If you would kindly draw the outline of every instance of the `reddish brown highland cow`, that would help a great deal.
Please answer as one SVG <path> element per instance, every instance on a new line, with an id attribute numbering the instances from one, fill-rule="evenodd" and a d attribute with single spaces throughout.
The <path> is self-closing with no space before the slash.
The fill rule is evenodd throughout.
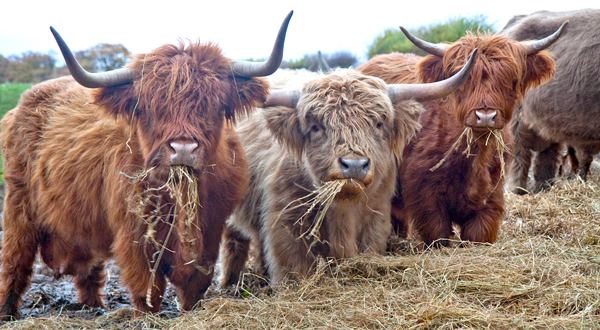
<path id="1" fill-rule="evenodd" d="M 427 245 L 436 242 L 445 246 L 453 233 L 453 223 L 459 227 L 461 239 L 478 242 L 495 242 L 504 213 L 503 179 L 503 166 L 506 156 L 500 145 L 502 140 L 508 144 L 511 139 L 506 123 L 511 119 L 513 109 L 522 99 L 526 91 L 550 79 L 554 72 L 554 62 L 544 49 L 557 40 L 562 31 L 562 27 L 546 39 L 523 42 L 518 42 L 499 35 L 467 35 L 451 45 L 431 44 L 416 38 L 403 29 L 408 38 L 420 48 L 431 54 L 423 58 L 413 55 L 390 54 L 377 56 L 359 69 L 364 73 L 381 77 L 388 83 L 411 82 L 431 82 L 440 80 L 453 74 L 464 64 L 470 52 L 477 47 L 480 54 L 466 83 L 447 98 L 424 103 L 426 110 L 419 119 L 423 128 L 405 149 L 404 159 L 399 168 L 397 195 L 393 203 L 393 211 L 401 234 L 405 233 L 406 224 L 401 221 L 410 220 Z"/>
<path id="2" fill-rule="evenodd" d="M 175 286 L 183 309 L 188 310 L 198 303 L 211 282 L 224 222 L 245 193 L 248 183 L 248 171 L 243 151 L 231 123 L 237 113 L 248 111 L 266 100 L 268 89 L 267 82 L 253 77 L 269 75 L 277 69 L 281 61 L 286 30 L 291 12 L 282 25 L 271 57 L 264 63 L 234 62 L 224 57 L 214 44 L 165 45 L 147 54 L 136 57 L 128 67 L 105 73 L 89 73 L 81 68 L 60 36 L 53 31 L 73 78 L 65 77 L 38 84 L 22 96 L 20 103 L 2 122 L 2 133 L 7 191 L 3 226 L 2 271 L 0 277 L 0 313 L 4 318 L 17 317 L 20 298 L 29 283 L 32 267 L 38 248 L 44 262 L 59 275 L 73 275 L 81 303 L 90 306 L 102 306 L 101 289 L 105 281 L 104 262 L 113 255 L 122 270 L 121 280 L 130 290 L 132 301 L 138 311 L 158 312 L 168 279 Z"/>

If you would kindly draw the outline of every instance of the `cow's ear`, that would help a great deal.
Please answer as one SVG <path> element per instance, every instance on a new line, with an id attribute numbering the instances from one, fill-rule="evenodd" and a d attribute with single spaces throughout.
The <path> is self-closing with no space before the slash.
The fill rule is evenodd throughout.
<path id="1" fill-rule="evenodd" d="M 554 76 L 555 70 L 555 62 L 547 51 L 542 51 L 528 56 L 527 55 L 526 66 L 527 66 L 524 80 L 522 86 L 522 93 L 525 93 L 529 89 L 534 88 L 549 80 Z"/>
<path id="2" fill-rule="evenodd" d="M 402 156 L 405 147 L 421 128 L 419 121 L 419 116 L 424 110 L 423 106 L 420 103 L 413 100 L 398 101 L 394 106 L 395 114 L 393 128 L 392 144 L 391 146 L 395 157 L 398 162 L 402 160 Z"/>
<path id="3" fill-rule="evenodd" d="M 301 129 L 297 110 L 293 108 L 282 106 L 276 106 L 262 109 L 268 128 L 276 139 L 280 143 L 299 160 L 301 159 L 303 150 L 303 135 Z"/>
<path id="4" fill-rule="evenodd" d="M 432 55 L 427 55 L 417 64 L 417 68 L 419 80 L 423 83 L 430 83 L 442 80 L 444 79 L 443 64 L 443 58 L 438 56 Z"/>
<path id="5" fill-rule="evenodd" d="M 134 84 L 125 84 L 120 86 L 110 87 L 98 88 L 93 91 L 93 95 L 95 99 L 95 103 L 104 106 L 109 113 L 115 116 L 124 115 L 129 116 L 136 106 L 136 97 L 134 91 Z"/>
<path id="6" fill-rule="evenodd" d="M 233 76 L 232 79 L 231 85 L 234 89 L 232 95 L 228 98 L 229 103 L 225 110 L 225 115 L 227 119 L 235 119 L 236 114 L 246 114 L 260 105 L 264 103 L 267 97 L 269 88 L 267 82 L 261 78 L 248 78 Z"/>

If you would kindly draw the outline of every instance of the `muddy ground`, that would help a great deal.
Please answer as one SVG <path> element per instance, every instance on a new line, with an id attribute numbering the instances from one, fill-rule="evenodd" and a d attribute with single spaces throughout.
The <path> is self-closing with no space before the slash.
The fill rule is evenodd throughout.
<path id="1" fill-rule="evenodd" d="M 23 297 L 23 303 L 21 309 L 22 317 L 56 316 L 60 315 L 90 319 L 118 309 L 131 307 L 127 289 L 119 282 L 119 268 L 111 261 L 107 267 L 107 281 L 104 289 L 105 295 L 105 309 L 84 307 L 77 302 L 77 292 L 70 275 L 57 279 L 55 278 L 52 271 L 38 260 L 35 265 L 35 269 L 30 288 Z M 161 309 L 161 316 L 168 318 L 178 316 L 179 312 L 174 291 L 170 286 L 166 293 L 166 297 L 163 301 Z"/>

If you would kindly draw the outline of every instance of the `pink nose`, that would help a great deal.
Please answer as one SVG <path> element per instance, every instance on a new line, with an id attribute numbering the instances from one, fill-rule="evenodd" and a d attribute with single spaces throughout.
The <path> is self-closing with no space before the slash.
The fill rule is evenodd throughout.
<path id="1" fill-rule="evenodd" d="M 195 158 L 194 151 L 198 148 L 198 143 L 194 142 L 174 142 L 169 143 L 173 151 L 170 157 L 170 166 L 179 165 L 190 166 L 190 167 L 194 166 Z"/>
<path id="2" fill-rule="evenodd" d="M 484 127 L 482 128 L 488 127 L 492 128 L 495 127 L 496 123 L 497 111 L 495 110 L 477 110 L 475 111 L 476 121 L 476 127 Z"/>

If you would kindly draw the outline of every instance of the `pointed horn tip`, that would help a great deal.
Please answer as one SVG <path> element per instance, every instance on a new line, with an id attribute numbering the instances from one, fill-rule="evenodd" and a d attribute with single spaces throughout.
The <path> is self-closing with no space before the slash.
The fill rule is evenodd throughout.
<path id="1" fill-rule="evenodd" d="M 559 35 L 563 35 L 561 34 L 565 31 L 564 30 L 568 25 L 569 24 L 569 20 L 567 20 L 563 22 L 559 28 Z"/>
<path id="2" fill-rule="evenodd" d="M 403 26 L 399 26 L 400 30 L 402 31 L 405 36 L 407 36 L 409 34 L 408 30 L 404 27 Z"/>
<path id="3" fill-rule="evenodd" d="M 292 15 L 293 17 L 294 10 L 291 10 L 286 16 L 284 19 L 284 21 L 283 25 L 286 26 L 289 24 L 289 20 L 290 22 Z"/>
<path id="4" fill-rule="evenodd" d="M 467 74 L 471 69 L 471 68 L 474 64 L 479 52 L 478 48 L 475 48 L 470 54 L 468 59 L 465 65 L 461 68 L 460 72 L 464 72 L 463 77 L 463 79 L 466 78 Z"/>
<path id="5" fill-rule="evenodd" d="M 59 34 L 56 29 L 52 26 L 49 27 L 52 34 L 56 40 L 57 40 L 61 38 Z"/>
<path id="6" fill-rule="evenodd" d="M 478 48 L 475 48 L 470 54 L 468 59 L 467 61 L 459 71 L 453 76 L 447 79 L 451 79 L 454 77 L 458 78 L 454 81 L 460 85 L 466 79 L 467 79 L 469 73 L 474 64 L 479 52 Z"/>
<path id="7" fill-rule="evenodd" d="M 286 16 L 282 25 L 283 26 L 287 34 L 287 29 L 290 21 L 293 15 L 294 11 L 292 9 Z"/>
<path id="8" fill-rule="evenodd" d="M 467 63 L 468 65 L 472 65 L 477 57 L 479 52 L 478 48 L 475 48 L 471 53 L 469 56 L 468 62 Z"/>

